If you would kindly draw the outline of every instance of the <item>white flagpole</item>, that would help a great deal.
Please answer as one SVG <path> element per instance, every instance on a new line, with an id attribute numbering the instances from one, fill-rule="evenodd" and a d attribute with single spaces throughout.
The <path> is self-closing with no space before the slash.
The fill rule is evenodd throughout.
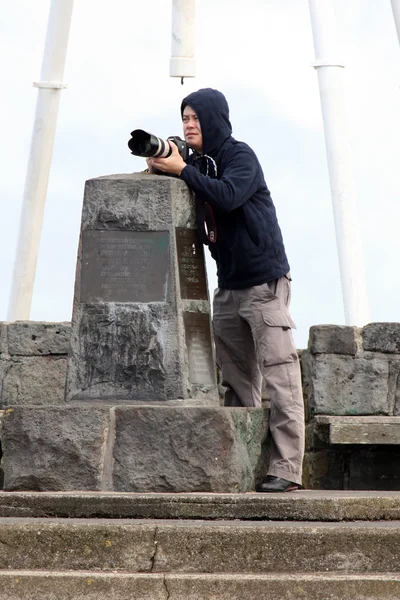
<path id="1" fill-rule="evenodd" d="M 344 65 L 337 57 L 336 19 L 332 0 L 309 0 L 310 13 L 316 59 L 313 65 L 317 69 L 323 120 L 337 243 L 346 325 L 362 326 L 369 322 L 369 315 L 364 263 L 360 230 L 350 158 L 344 97 Z"/>
<path id="2" fill-rule="evenodd" d="M 63 78 L 70 26 L 73 4 L 73 0 L 52 0 L 49 17 L 40 81 L 33 84 L 38 88 L 38 95 L 25 185 L 18 242 L 8 316 L 8 320 L 29 320 L 30 312 L 46 197 L 61 91 L 64 87 Z"/>
<path id="3" fill-rule="evenodd" d="M 195 61 L 194 57 L 195 51 L 195 0 L 172 0 L 172 32 L 171 49 L 170 72 L 170 77 L 179 77 L 183 80 L 184 77 L 195 77 Z"/>
<path id="4" fill-rule="evenodd" d="M 391 0 L 392 8 L 393 13 L 399 41 L 400 44 L 400 0 Z"/>

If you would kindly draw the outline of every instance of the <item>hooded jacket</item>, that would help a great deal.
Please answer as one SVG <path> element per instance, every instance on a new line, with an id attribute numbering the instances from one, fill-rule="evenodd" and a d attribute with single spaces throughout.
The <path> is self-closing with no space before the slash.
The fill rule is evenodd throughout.
<path id="1" fill-rule="evenodd" d="M 224 95 L 217 90 L 206 88 L 188 95 L 182 102 L 181 113 L 188 104 L 195 112 L 200 122 L 203 144 L 203 154 L 194 153 L 190 155 L 187 166 L 183 169 L 180 176 L 195 193 L 196 203 L 202 205 L 207 203 L 212 207 L 216 225 L 217 237 L 216 242 L 209 245 L 210 251 L 217 264 L 218 287 L 224 289 L 241 289 L 262 284 L 279 278 L 290 270 L 274 205 L 263 175 L 262 169 L 254 152 L 248 145 L 233 138 L 229 115 L 229 107 Z"/>

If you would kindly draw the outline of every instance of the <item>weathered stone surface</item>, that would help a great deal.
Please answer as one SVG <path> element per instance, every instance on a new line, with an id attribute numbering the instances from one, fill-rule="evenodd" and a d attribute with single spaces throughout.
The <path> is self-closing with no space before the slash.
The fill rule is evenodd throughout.
<path id="1" fill-rule="evenodd" d="M 138 573 L 103 573 L 98 571 L 74 572 L 41 571 L 37 572 L 15 571 L 0 572 L 0 589 L 2 589 L 2 600 L 55 600 L 167 600 L 167 589 L 164 575 L 160 574 L 155 575 Z"/>
<path id="2" fill-rule="evenodd" d="M 1 400 L 0 409 L 13 405 L 50 405 L 64 402 L 64 394 L 67 364 L 67 357 L 42 356 L 44 357 L 12 357 L 8 360 L 0 360 L 0 396 Z"/>
<path id="3" fill-rule="evenodd" d="M 14 407 L 6 410 L 3 418 L 2 433 L 2 443 L 4 455 L 5 477 L 4 490 L 58 490 L 101 489 L 103 473 L 105 448 L 107 440 L 109 424 L 109 410 L 97 407 L 81 407 L 76 411 L 68 407 L 45 408 L 35 407 Z"/>
<path id="4" fill-rule="evenodd" d="M 121 403 L 199 398 L 209 398 L 218 403 L 215 369 L 208 366 L 213 360 L 206 281 L 197 280 L 206 273 L 198 267 L 204 263 L 203 247 L 191 244 L 189 249 L 185 231 L 195 235 L 195 219 L 192 195 L 185 183 L 173 178 L 140 174 L 103 176 L 86 182 L 82 219 L 82 228 L 78 254 L 70 352 L 66 391 L 67 401 L 102 400 Z M 209 335 L 199 330 L 195 346 L 185 333 L 184 313 L 205 316 L 202 326 L 207 328 Z M 197 358 L 197 370 L 189 369 L 194 351 Z M 204 350 L 205 339 L 208 352 Z"/>
<path id="5" fill-rule="evenodd" d="M 349 444 L 400 445 L 400 417 L 390 416 L 385 417 L 375 416 L 348 417 L 328 416 L 320 416 L 316 415 L 314 419 L 315 428 L 327 429 L 327 440 L 329 444 Z"/>
<path id="6" fill-rule="evenodd" d="M 0 547 L 0 569 L 15 569 L 23 565 L 25 570 L 36 569 L 65 570 L 83 570 L 92 569 L 100 571 L 111 571 L 130 570 L 138 572 L 150 572 L 155 549 L 154 539 L 157 525 L 148 521 L 144 524 L 120 520 L 37 519 L 33 520 L 23 519 L 0 519 L 0 531 L 3 544 Z"/>
<path id="7" fill-rule="evenodd" d="M 70 331 L 71 329 L 70 323 L 65 322 L 55 323 L 50 322 L 18 321 L 8 324 L 8 347 L 10 355 L 28 356 L 57 355 L 62 355 L 68 353 Z"/>
<path id="8" fill-rule="evenodd" d="M 364 327 L 362 331 L 364 347 L 364 350 L 369 351 L 374 351 L 386 353 L 395 353 L 400 354 L 400 322 L 394 322 L 392 323 L 373 323 Z"/>
<path id="9" fill-rule="evenodd" d="M 305 395 L 312 413 L 316 414 L 341 415 L 367 415 L 390 414 L 388 395 L 389 391 L 388 387 L 389 365 L 388 361 L 383 358 L 350 358 L 334 355 L 312 355 L 308 352 L 302 352 L 302 359 Z"/>
<path id="10" fill-rule="evenodd" d="M 0 358 L 2 356 L 1 355 L 8 354 L 8 323 L 4 322 L 0 322 Z"/>
<path id="11" fill-rule="evenodd" d="M 319 325 L 310 327 L 308 349 L 313 354 L 323 353 L 326 354 L 336 354 L 355 355 L 357 350 L 356 339 L 357 328 L 353 327 L 333 325 Z"/>
<path id="12" fill-rule="evenodd" d="M 346 458 L 348 454 L 329 449 L 309 452 L 308 450 L 305 454 L 303 464 L 303 484 L 306 489 L 319 490 L 343 490 L 345 486 L 346 473 L 345 469 L 347 465 Z"/>
<path id="13" fill-rule="evenodd" d="M 241 600 L 246 599 L 269 600 L 351 600 L 398 600 L 400 588 L 400 578 L 395 574 L 376 574 L 372 575 L 360 574 L 334 574 L 330 573 L 308 574 L 290 572 L 283 574 L 238 574 L 166 575 L 165 584 L 168 591 L 168 600 Z"/>
<path id="14" fill-rule="evenodd" d="M 303 490 L 295 493 L 285 494 L 265 494 L 255 493 L 233 494 L 209 493 L 184 494 L 174 493 L 157 493 L 147 494 L 112 492 L 0 492 L 0 517 L 58 517 L 63 518 L 162 519 L 217 520 L 268 521 L 272 520 L 285 521 L 386 521 L 400 520 L 400 492 L 386 491 L 339 491 Z M 313 462 L 312 473 L 318 468 L 318 463 Z"/>
<path id="15" fill-rule="evenodd" d="M 0 573 L 0 586 L 2 590 L 2 600 L 52 600 L 152 600 L 242 600 L 246 598 L 257 598 L 257 600 L 273 600 L 301 599 L 302 596 L 308 600 L 347 600 L 351 599 L 364 600 L 399 600 L 400 578 L 395 574 L 334 574 L 330 573 L 308 574 L 297 573 L 275 574 L 177 574 L 105 573 L 94 571 L 84 572 L 28 572 L 14 571 Z"/>
<path id="16" fill-rule="evenodd" d="M 94 305 L 81 305 L 75 309 L 76 326 L 71 337 L 71 354 L 69 359 L 67 385 L 67 400 L 77 400 L 98 399 L 129 402 L 131 400 L 163 400 L 183 397 L 181 366 L 179 360 L 177 321 L 176 317 L 165 303 L 126 305 L 106 303 Z"/>
<path id="17" fill-rule="evenodd" d="M 191 574 L 198 573 L 255 574 L 299 572 L 307 573 L 340 571 L 344 573 L 398 573 L 398 558 L 400 550 L 399 522 L 370 523 L 240 522 L 219 521 L 211 522 L 178 520 L 166 522 L 117 520 L 35 519 L 1 519 L 0 569 L 19 569 L 22 563 L 25 569 L 68 570 L 129 571 L 158 573 Z"/>
<path id="18" fill-rule="evenodd" d="M 229 492 L 253 490 L 255 478 L 264 476 L 267 464 L 262 451 L 262 443 L 267 431 L 266 410 L 260 409 L 141 407 L 137 408 L 117 407 L 115 411 L 116 431 L 114 454 L 113 489 L 121 491 L 148 492 L 193 492 L 198 491 Z"/>

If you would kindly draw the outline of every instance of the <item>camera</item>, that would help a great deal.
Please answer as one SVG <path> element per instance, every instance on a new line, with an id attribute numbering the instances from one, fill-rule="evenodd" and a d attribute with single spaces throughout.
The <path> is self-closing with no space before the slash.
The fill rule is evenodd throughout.
<path id="1" fill-rule="evenodd" d="M 171 136 L 164 140 L 154 135 L 143 130 L 138 129 L 131 132 L 131 138 L 128 142 L 128 146 L 134 156 L 161 158 L 166 158 L 170 156 L 172 152 L 171 142 L 175 143 L 182 158 L 186 161 L 189 155 L 189 147 L 187 143 L 178 136 Z"/>

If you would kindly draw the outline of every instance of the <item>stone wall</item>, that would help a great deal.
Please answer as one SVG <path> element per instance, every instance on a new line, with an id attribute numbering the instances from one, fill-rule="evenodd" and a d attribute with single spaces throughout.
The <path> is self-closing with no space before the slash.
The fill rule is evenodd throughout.
<path id="1" fill-rule="evenodd" d="M 370 424 L 385 435 L 385 429 L 390 425 L 400 433 L 400 424 L 397 417 L 400 413 L 400 323 L 373 323 L 362 328 L 327 325 L 311 327 L 308 348 L 302 352 L 303 389 L 306 409 L 307 429 L 307 450 L 305 460 L 305 482 L 307 487 L 327 489 L 400 489 L 400 475 L 398 465 L 400 458 L 400 434 L 391 435 L 391 441 L 397 438 L 398 444 L 389 443 L 371 444 L 361 436 L 342 440 L 340 444 L 330 443 L 325 434 L 327 426 L 323 427 L 317 423 L 319 415 L 325 415 L 345 417 L 366 434 L 365 416 L 371 416 Z"/>
<path id="2" fill-rule="evenodd" d="M 324 434 L 324 428 L 317 424 L 322 415 L 360 420 L 361 425 L 366 416 L 376 419 L 384 418 L 400 430 L 400 323 L 374 323 L 362 328 L 325 325 L 311 327 L 308 349 L 301 351 L 301 357 L 307 426 L 307 446 L 305 459 L 304 480 L 306 487 L 316 489 L 400 489 L 400 476 L 398 466 L 400 458 L 400 434 L 397 442 L 379 444 L 348 440 L 343 443 L 331 443 Z M 0 323 L 0 411 L 12 406 L 63 405 L 70 324 L 65 323 L 17 322 L 13 323 Z M 391 434 L 391 440 L 397 440 L 396 435 Z"/>
<path id="3" fill-rule="evenodd" d="M 23 320 L 11 323 L 0 322 L 0 409 L 4 409 L 9 406 L 50 405 L 60 404 L 64 402 L 64 396 L 68 349 L 70 333 L 70 323 L 23 322 Z"/>

